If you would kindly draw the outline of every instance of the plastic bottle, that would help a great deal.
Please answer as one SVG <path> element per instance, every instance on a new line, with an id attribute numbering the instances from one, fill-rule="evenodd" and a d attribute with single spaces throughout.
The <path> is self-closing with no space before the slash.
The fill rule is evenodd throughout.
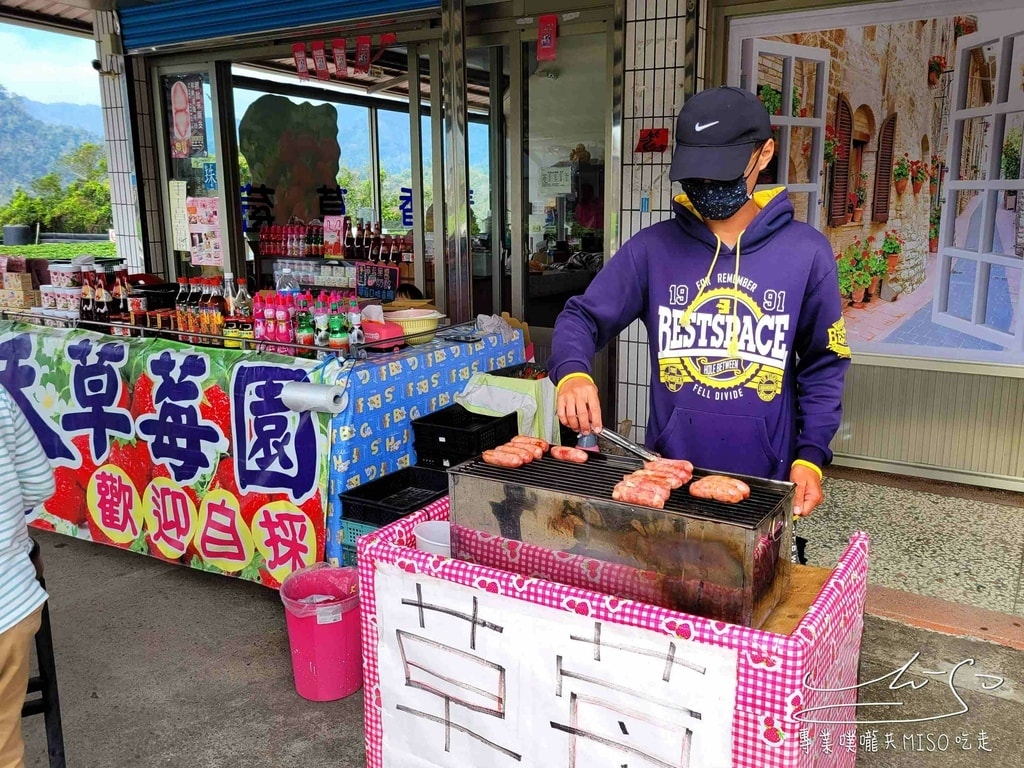
<path id="1" fill-rule="evenodd" d="M 258 294 L 252 299 L 253 321 L 253 337 L 254 341 L 259 342 L 266 338 L 266 320 L 264 314 L 264 301 L 262 295 Z M 261 350 L 262 346 L 257 344 L 256 349 Z"/>
<path id="2" fill-rule="evenodd" d="M 250 349 L 253 347 L 248 342 L 255 339 L 254 326 L 255 303 L 249 293 L 244 279 L 239 282 L 234 301 L 234 310 L 241 342 L 240 346 L 244 349 Z"/>
<path id="3" fill-rule="evenodd" d="M 331 350 L 339 354 L 343 355 L 348 353 L 348 336 L 345 331 L 344 321 L 344 317 L 339 307 L 337 302 L 332 302 L 329 320 L 329 334 L 328 345 Z"/>
<path id="4" fill-rule="evenodd" d="M 279 294 L 277 298 L 275 314 L 276 328 L 276 340 L 280 343 L 276 351 L 282 354 L 294 355 L 294 350 L 287 346 L 282 345 L 290 343 L 294 340 L 293 328 L 288 308 L 289 294 Z"/>
<path id="5" fill-rule="evenodd" d="M 199 319 L 198 310 L 202 297 L 202 278 L 194 277 L 190 282 L 190 291 L 186 302 L 185 323 L 183 327 L 191 333 L 197 333 L 199 330 Z M 190 335 L 185 338 L 188 343 L 199 343 L 200 339 Z"/>
<path id="6" fill-rule="evenodd" d="M 365 337 L 361 325 L 361 314 L 359 308 L 357 299 L 351 298 L 349 305 L 349 312 L 348 316 L 349 328 L 349 341 L 350 345 L 361 345 L 365 343 Z"/>
<path id="7" fill-rule="evenodd" d="M 188 278 L 183 276 L 177 278 L 179 289 L 175 300 L 176 322 L 178 328 L 183 329 L 187 327 L 186 313 L 186 304 L 188 297 L 190 288 Z M 178 334 L 178 341 L 185 341 L 186 337 L 182 334 Z"/>
<path id="8" fill-rule="evenodd" d="M 328 346 L 329 338 L 329 304 L 326 292 L 322 291 L 316 299 L 313 318 L 316 345 L 322 347 Z"/>
<path id="9" fill-rule="evenodd" d="M 208 323 L 211 335 L 218 337 L 210 341 L 215 346 L 223 346 L 223 336 L 226 313 L 226 305 L 223 286 L 221 278 L 214 278 L 210 279 L 211 287 L 211 296 L 209 304 L 209 314 Z"/>
<path id="10" fill-rule="evenodd" d="M 309 346 L 313 346 L 315 339 L 315 332 L 308 302 L 310 298 L 308 294 L 299 296 L 296 317 L 296 324 L 295 339 L 296 343 Z M 309 350 L 301 350 L 298 354 L 305 357 L 315 356 L 315 354 Z"/>
<path id="11" fill-rule="evenodd" d="M 82 288 L 80 306 L 80 320 L 90 322 L 94 319 L 94 309 L 93 294 L 92 273 L 87 269 L 82 271 Z"/>
<path id="12" fill-rule="evenodd" d="M 280 275 L 275 286 L 278 297 L 297 293 L 299 289 L 298 283 L 289 267 L 285 267 L 281 271 Z"/>
<path id="13" fill-rule="evenodd" d="M 95 268 L 93 272 L 93 288 L 94 322 L 105 324 L 109 322 L 109 316 L 110 312 L 109 303 L 110 299 L 107 287 L 104 267 L 100 266 Z M 107 332 L 110 328 L 100 328 L 101 332 Z"/>

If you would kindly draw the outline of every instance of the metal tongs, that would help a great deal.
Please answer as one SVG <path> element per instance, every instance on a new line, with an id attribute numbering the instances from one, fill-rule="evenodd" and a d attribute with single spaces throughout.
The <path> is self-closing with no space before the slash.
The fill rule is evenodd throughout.
<path id="1" fill-rule="evenodd" d="M 594 432 L 598 437 L 603 438 L 623 449 L 637 456 L 646 461 L 654 461 L 660 459 L 660 455 L 651 451 L 628 438 L 621 435 L 613 429 L 605 428 L 598 432 Z"/>

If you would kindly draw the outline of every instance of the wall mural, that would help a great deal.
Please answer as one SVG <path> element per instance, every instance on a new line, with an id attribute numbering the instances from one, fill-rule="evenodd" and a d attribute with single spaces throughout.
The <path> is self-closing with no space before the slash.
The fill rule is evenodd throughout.
<path id="1" fill-rule="evenodd" d="M 1024 328 L 1019 301 L 1024 265 L 1024 201 L 1020 200 L 1022 146 L 1024 142 L 1024 36 L 1006 37 L 1024 31 L 1024 9 L 785 35 L 769 40 L 827 50 L 829 57 L 821 225 L 836 255 L 849 342 L 855 351 L 998 362 L 1024 362 Z M 815 70 L 811 61 L 761 54 L 757 64 L 758 93 L 770 113 L 802 118 L 813 114 Z M 810 127 L 792 127 L 789 134 L 789 182 L 808 182 L 814 143 Z M 792 105 L 783 103 L 783 70 L 793 65 Z M 978 189 L 949 189 L 950 181 L 978 182 Z M 956 120 L 958 86 L 962 109 L 976 111 Z M 806 200 L 795 197 L 799 217 L 806 218 Z M 956 128 L 962 129 L 962 141 L 950 142 Z M 761 182 L 773 183 L 773 168 Z M 958 144 L 957 158 L 946 156 Z"/>

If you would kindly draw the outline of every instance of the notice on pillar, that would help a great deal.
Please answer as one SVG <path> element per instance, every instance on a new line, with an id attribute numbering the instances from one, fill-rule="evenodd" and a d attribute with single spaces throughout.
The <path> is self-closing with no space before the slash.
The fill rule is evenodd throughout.
<path id="1" fill-rule="evenodd" d="M 171 180 L 169 184 L 169 195 L 173 248 L 177 251 L 190 251 L 190 240 L 187 207 L 187 181 Z"/>
<path id="2" fill-rule="evenodd" d="M 556 61 L 557 32 L 557 22 L 558 18 L 556 14 L 546 14 L 539 17 L 537 52 L 537 61 Z"/>
<path id="3" fill-rule="evenodd" d="M 369 73 L 371 62 L 371 54 L 372 38 L 369 36 L 360 36 L 356 38 L 356 53 L 354 70 L 358 72 Z"/>
<path id="4" fill-rule="evenodd" d="M 314 67 L 318 80 L 330 80 L 330 74 L 328 68 L 324 41 L 314 41 L 311 46 Z"/>
<path id="5" fill-rule="evenodd" d="M 335 66 L 335 75 L 339 80 L 348 76 L 347 51 L 347 43 L 346 39 L 339 38 L 332 41 L 332 49 Z"/>
<path id="6" fill-rule="evenodd" d="M 304 81 L 309 80 L 309 67 L 305 44 L 303 43 L 295 43 L 292 47 L 295 66 L 299 79 Z"/>
<path id="7" fill-rule="evenodd" d="M 215 197 L 203 198 L 189 197 L 186 201 L 186 209 L 188 218 L 189 246 L 192 264 L 196 266 L 223 266 L 223 256 L 221 240 L 221 227 L 219 219 L 219 199 Z"/>

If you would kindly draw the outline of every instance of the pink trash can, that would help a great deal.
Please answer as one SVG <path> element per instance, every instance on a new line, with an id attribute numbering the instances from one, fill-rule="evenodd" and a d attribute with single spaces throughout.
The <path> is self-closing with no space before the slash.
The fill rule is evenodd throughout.
<path id="1" fill-rule="evenodd" d="M 346 697 L 359 690 L 362 684 L 362 664 L 357 569 L 334 567 L 322 562 L 295 571 L 285 578 L 280 589 L 280 595 L 286 609 L 286 618 L 296 691 L 303 698 L 314 701 L 331 701 Z"/>

